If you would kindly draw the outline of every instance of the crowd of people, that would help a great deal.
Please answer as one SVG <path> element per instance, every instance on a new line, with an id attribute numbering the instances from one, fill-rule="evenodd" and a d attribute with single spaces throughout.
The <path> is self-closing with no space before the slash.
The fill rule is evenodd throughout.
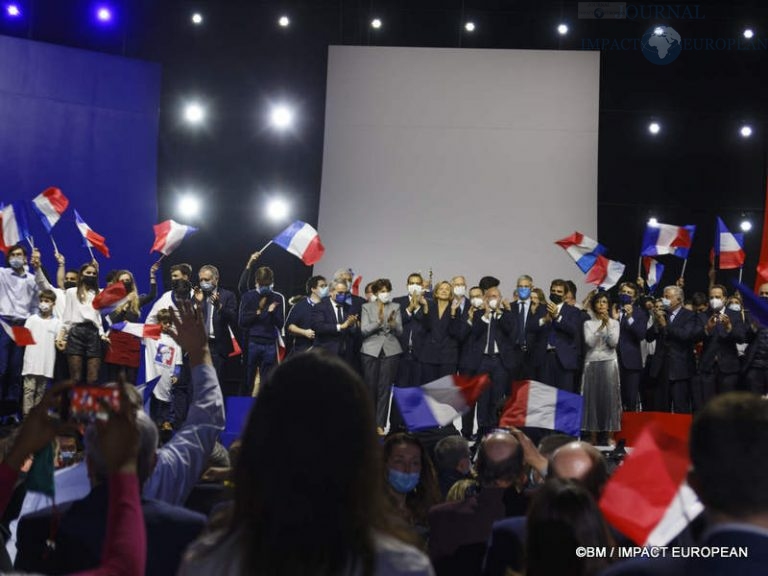
<path id="1" fill-rule="evenodd" d="M 127 296 L 114 308 L 99 309 L 99 267 L 93 262 L 69 271 L 60 255 L 55 287 L 41 270 L 39 253 L 16 246 L 8 250 L 8 267 L 0 270 L 0 318 L 10 327 L 27 326 L 36 344 L 18 346 L 11 330 L 0 332 L 2 390 L 8 426 L 0 472 L 0 508 L 10 547 L 0 567 L 41 573 L 146 574 L 320 574 L 381 575 L 716 574 L 728 567 L 695 561 L 634 563 L 576 556 L 575 549 L 629 543 L 603 519 L 597 503 L 610 471 L 604 456 L 594 447 L 620 428 L 622 410 L 696 411 L 691 433 L 689 481 L 708 511 L 702 522 L 690 525 L 678 540 L 717 546 L 749 545 L 750 556 L 733 564 L 745 575 L 762 573 L 768 564 L 768 475 L 759 463 L 768 453 L 768 403 L 764 400 L 768 331 L 752 321 L 739 296 L 714 283 L 706 297 L 685 301 L 681 286 L 667 286 L 659 299 L 645 293 L 643 283 L 623 282 L 615 292 L 591 292 L 579 305 L 572 282 L 554 279 L 547 295 L 523 274 L 505 299 L 498 280 L 488 275 L 469 287 L 462 275 L 432 285 L 418 273 L 408 275 L 404 296 L 393 297 L 393 284 L 383 277 L 368 284 L 364 296 L 353 295 L 350 271 L 309 278 L 304 295 L 287 299 L 274 289 L 275 273 L 251 254 L 238 284 L 239 295 L 220 287 L 217 267 L 202 265 L 194 283 L 191 265 L 171 265 L 171 290 L 157 297 L 157 264 L 150 269 L 150 291 L 140 297 L 133 274 L 123 269 L 109 274 L 106 283 L 123 282 Z M 533 442 L 533 432 L 498 427 L 499 410 L 513 380 L 532 379 L 584 396 L 583 441 L 550 430 Z M 454 374 L 489 374 L 491 383 L 461 425 L 411 432 L 390 397 L 392 386 L 414 387 Z M 227 450 L 217 442 L 225 425 L 224 400 L 218 377 L 239 333 L 245 356 L 241 393 L 257 396 L 239 440 Z M 120 407 L 106 407 L 107 419 L 77 426 L 60 416 L 60 401 L 72 384 L 48 386 L 66 375 L 80 383 L 118 382 Z M 160 338 L 144 338 L 143 370 L 160 378 L 148 407 L 134 385 L 142 362 L 141 339 L 111 328 L 121 321 L 137 321 L 150 303 L 145 323 L 162 325 Z M 50 442 L 56 443 L 55 506 L 32 491 Z M 83 461 L 62 456 L 72 437 Z M 768 284 L 757 295 L 768 297 Z"/>

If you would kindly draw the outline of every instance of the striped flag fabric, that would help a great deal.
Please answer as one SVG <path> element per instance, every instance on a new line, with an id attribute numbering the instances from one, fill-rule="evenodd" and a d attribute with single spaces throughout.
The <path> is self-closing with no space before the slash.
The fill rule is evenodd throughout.
<path id="1" fill-rule="evenodd" d="M 648 224 L 643 237 L 641 256 L 672 255 L 681 258 L 687 258 L 691 247 L 695 231 L 695 225 L 679 226 L 659 223 L 657 224 Z"/>
<path id="2" fill-rule="evenodd" d="M 725 225 L 721 218 L 717 217 L 717 234 L 714 247 L 714 255 L 719 256 L 719 269 L 738 269 L 743 267 L 745 259 L 744 242 L 744 235 L 741 233 L 731 233 Z"/>
<path id="3" fill-rule="evenodd" d="M 6 333 L 14 342 L 18 346 L 22 346 L 35 345 L 36 343 L 30 330 L 23 326 L 14 326 L 10 325 L 4 321 L 0 319 L 0 325 Z"/>
<path id="4" fill-rule="evenodd" d="M 660 546 L 668 544 L 694 518 L 703 511 L 703 506 L 686 482 L 687 473 L 690 466 L 687 435 L 660 422 L 651 422 L 639 435 L 631 453 L 608 481 L 602 494 L 599 505 L 607 521 L 619 531 L 639 545 Z"/>
<path id="5" fill-rule="evenodd" d="M 40 217 L 42 223 L 49 234 L 69 205 L 69 200 L 58 187 L 49 187 L 32 200 L 32 206 Z"/>
<path id="6" fill-rule="evenodd" d="M 110 258 L 110 253 L 105 241 L 105 238 L 91 229 L 81 217 L 76 209 L 75 212 L 76 225 L 82 236 L 87 247 L 95 248 L 105 256 Z"/>
<path id="7" fill-rule="evenodd" d="M 581 429 L 583 405 L 583 399 L 581 395 L 567 392 L 534 380 L 513 381 L 511 394 L 505 406 L 500 422 L 500 426 L 523 427 L 536 427 L 552 430 L 556 430 L 575 437 L 579 436 Z"/>
<path id="8" fill-rule="evenodd" d="M 2 241 L 5 247 L 4 251 L 20 243 L 30 236 L 29 232 L 26 208 L 22 202 L 14 202 L 2 208 Z"/>
<path id="9" fill-rule="evenodd" d="M 663 275 L 664 267 L 660 262 L 650 257 L 642 257 L 643 267 L 646 273 L 646 281 L 650 292 L 653 292 L 656 287 L 659 283 Z"/>
<path id="10" fill-rule="evenodd" d="M 157 377 L 135 387 L 137 391 L 142 397 L 144 410 L 148 415 L 150 412 L 150 406 L 151 398 L 156 387 L 163 376 L 157 376 Z"/>
<path id="11" fill-rule="evenodd" d="M 130 334 L 139 338 L 150 338 L 156 340 L 160 338 L 162 331 L 162 326 L 159 324 L 146 324 L 122 321 L 115 323 L 110 326 L 110 329 Z"/>
<path id="12" fill-rule="evenodd" d="M 233 349 L 229 354 L 228 357 L 234 357 L 242 354 L 242 350 L 236 337 L 231 327 L 229 325 L 227 326 Z"/>
<path id="13" fill-rule="evenodd" d="M 299 258 L 307 265 L 313 265 L 321 259 L 325 250 L 318 233 L 312 226 L 302 221 L 296 220 L 272 240 L 273 242 Z"/>
<path id="14" fill-rule="evenodd" d="M 153 226 L 155 236 L 155 240 L 150 252 L 159 252 L 166 256 L 172 253 L 182 242 L 185 238 L 194 233 L 197 232 L 197 228 L 191 226 L 180 224 L 171 219 L 169 219 Z"/>
<path id="15" fill-rule="evenodd" d="M 574 232 L 572 235 L 557 241 L 555 243 L 564 249 L 571 257 L 582 272 L 586 274 L 592 269 L 596 262 L 599 255 L 605 255 L 607 252 L 607 248 L 596 241 L 586 236 L 579 232 Z"/>
<path id="16" fill-rule="evenodd" d="M 598 255 L 594 265 L 587 273 L 585 281 L 588 283 L 597 285 L 604 290 L 608 290 L 617 284 L 624 273 L 625 267 L 623 263 L 609 259 L 602 255 Z"/>
<path id="17" fill-rule="evenodd" d="M 457 417 L 471 408 L 477 401 L 480 395 L 490 383 L 490 378 L 485 374 L 470 377 L 456 374 L 452 374 L 435 380 L 420 387 L 406 388 L 393 387 L 393 396 L 399 407 L 407 428 L 412 431 L 421 430 L 449 424 Z"/>
<path id="18" fill-rule="evenodd" d="M 123 282 L 114 282 L 110 284 L 95 297 L 92 303 L 93 308 L 100 311 L 103 316 L 110 314 L 116 309 L 124 304 L 129 299 Z"/>

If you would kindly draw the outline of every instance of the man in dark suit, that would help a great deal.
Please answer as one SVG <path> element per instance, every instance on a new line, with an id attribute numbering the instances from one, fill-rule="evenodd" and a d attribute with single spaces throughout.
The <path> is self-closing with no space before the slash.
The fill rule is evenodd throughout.
<path id="1" fill-rule="evenodd" d="M 564 280 L 557 279 L 552 281 L 550 288 L 550 302 L 546 304 L 546 313 L 542 316 L 537 324 L 532 327 L 535 331 L 543 349 L 546 341 L 545 358 L 541 361 L 538 379 L 547 384 L 569 392 L 576 392 L 579 388 L 575 377 L 579 369 L 579 349 L 580 335 L 582 328 L 582 315 L 580 310 L 564 302 L 568 287 Z"/>
<path id="2" fill-rule="evenodd" d="M 107 531 L 108 487 L 106 466 L 97 446 L 95 426 L 87 429 L 85 438 L 87 465 L 92 487 L 91 492 L 82 500 L 66 503 L 63 507 L 49 508 L 23 517 L 18 527 L 16 569 L 47 574 L 68 574 L 95 568 L 100 564 L 103 542 Z M 147 561 L 145 573 L 149 576 L 158 576 L 176 573 L 184 550 L 203 530 L 207 521 L 205 516 L 158 500 L 142 499 L 142 507 L 147 534 Z M 143 410 L 136 414 L 140 437 L 138 461 L 137 465 L 139 480 L 142 486 L 150 475 L 156 462 L 157 429 Z"/>
<path id="3" fill-rule="evenodd" d="M 324 299 L 313 307 L 311 318 L 313 329 L 315 333 L 315 346 L 326 350 L 347 361 L 353 368 L 356 366 L 355 357 L 360 351 L 354 349 L 355 335 L 359 330 L 359 311 L 353 309 L 353 305 L 347 302 L 348 286 L 345 281 L 336 279 L 332 284 L 329 297 Z"/>
<path id="4" fill-rule="evenodd" d="M 657 343 L 650 367 L 650 376 L 654 381 L 654 410 L 665 412 L 691 413 L 691 394 L 690 383 L 695 371 L 693 347 L 702 332 L 702 326 L 697 315 L 683 307 L 683 290 L 677 286 L 672 285 L 664 288 L 662 300 L 663 310 L 655 310 L 653 324 L 646 332 L 646 341 Z"/>
<path id="5" fill-rule="evenodd" d="M 718 396 L 703 408 L 694 419 L 690 432 L 689 448 L 692 467 L 688 474 L 688 482 L 704 505 L 710 524 L 699 545 L 712 549 L 725 550 L 730 553 L 747 549 L 746 557 L 713 556 L 650 560 L 634 560 L 618 564 L 606 572 L 605 576 L 651 576 L 655 575 L 716 576 L 731 574 L 742 576 L 764 576 L 768 562 L 768 468 L 764 464 L 768 459 L 768 402 L 751 393 L 737 392 Z"/>
<path id="6" fill-rule="evenodd" d="M 208 336 L 214 367 L 221 383 L 223 380 L 221 372 L 221 366 L 233 350 L 232 339 L 230 335 L 230 327 L 237 325 L 237 305 L 236 298 L 234 293 L 219 286 L 219 271 L 214 265 L 203 265 L 198 272 L 198 285 L 194 290 L 195 301 L 202 307 L 203 318 L 206 332 Z"/>
<path id="7" fill-rule="evenodd" d="M 471 332 L 463 341 L 460 349 L 458 365 L 458 373 L 462 375 L 473 376 L 477 374 L 483 357 L 482 341 L 471 337 Z M 462 314 L 462 321 L 469 324 L 474 317 L 476 311 L 484 307 L 483 292 L 478 286 L 470 287 L 468 302 Z M 476 408 L 476 404 L 462 416 L 462 436 L 468 439 L 473 437 Z"/>
<path id="8" fill-rule="evenodd" d="M 512 380 L 531 379 L 535 378 L 534 353 L 537 334 L 536 326 L 544 314 L 544 306 L 533 309 L 530 296 L 533 285 L 533 278 L 528 275 L 521 275 L 517 280 L 517 300 L 512 307 L 512 313 L 517 316 L 517 332 L 514 338 L 515 372 L 511 374 Z"/>
<path id="9" fill-rule="evenodd" d="M 704 328 L 703 347 L 699 363 L 699 389 L 693 391 L 693 411 L 698 411 L 717 394 L 736 390 L 740 368 L 737 346 L 746 340 L 746 326 L 740 313 L 726 308 L 727 290 L 723 285 L 715 284 L 709 289 L 709 309 L 704 313 L 705 323 Z"/>
<path id="10" fill-rule="evenodd" d="M 478 492 L 462 501 L 445 503 L 432 508 L 429 514 L 430 535 L 429 542 L 429 554 L 437 576 L 473 576 L 480 573 L 486 545 L 494 522 L 508 516 L 525 515 L 528 503 L 527 496 L 522 492 L 525 476 L 523 465 L 523 450 L 518 441 L 512 434 L 498 430 L 484 438 L 479 447 L 476 467 L 479 485 Z"/>
<path id="11" fill-rule="evenodd" d="M 639 395 L 643 364 L 641 345 L 645 338 L 648 321 L 648 316 L 643 307 L 638 304 L 637 300 L 639 289 L 633 282 L 624 282 L 619 285 L 619 305 L 613 314 L 620 324 L 620 333 L 617 351 L 620 373 L 620 380 L 623 410 L 628 411 L 639 411 Z"/>

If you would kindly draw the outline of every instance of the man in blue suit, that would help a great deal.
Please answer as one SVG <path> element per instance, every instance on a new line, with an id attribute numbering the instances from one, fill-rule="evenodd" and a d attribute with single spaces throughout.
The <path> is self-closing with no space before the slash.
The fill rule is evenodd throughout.
<path id="1" fill-rule="evenodd" d="M 709 558 L 696 557 L 652 560 L 632 560 L 615 566 L 605 572 L 603 576 L 719 576 L 725 574 L 737 574 L 741 576 L 761 576 L 766 574 L 768 565 L 768 467 L 764 466 L 768 458 L 768 402 L 751 393 L 737 392 L 718 396 L 703 408 L 695 418 L 690 431 L 689 448 L 692 467 L 688 475 L 688 482 L 704 505 L 710 526 L 701 539 L 700 546 L 731 552 L 746 549 L 748 557 L 732 557 L 716 556 Z"/>
<path id="2" fill-rule="evenodd" d="M 614 317 L 620 322 L 620 333 L 617 351 L 620 373 L 620 380 L 623 410 L 628 411 L 639 411 L 639 394 L 643 365 L 641 346 L 647 332 L 648 317 L 645 309 L 636 303 L 639 291 L 637 285 L 631 282 L 624 282 L 619 285 L 619 305 L 614 312 Z"/>
<path id="3" fill-rule="evenodd" d="M 353 304 L 348 303 L 348 285 L 344 280 L 335 279 L 332 284 L 329 298 L 324 299 L 314 306 L 311 317 L 312 327 L 315 333 L 315 346 L 326 350 L 347 361 L 351 367 L 356 368 L 355 356 L 360 352 L 355 349 L 355 335 L 359 330 L 359 321 L 360 311 L 353 307 Z"/>
<path id="4" fill-rule="evenodd" d="M 566 282 L 560 279 L 551 281 L 550 292 L 550 302 L 546 304 L 546 312 L 532 328 L 535 329 L 543 350 L 546 342 L 545 358 L 541 362 L 538 379 L 547 384 L 569 392 L 577 392 L 578 386 L 576 375 L 579 369 L 579 350 L 580 334 L 582 329 L 582 315 L 580 310 L 564 302 L 565 296 L 568 289 Z"/>
<path id="5" fill-rule="evenodd" d="M 219 382 L 223 382 L 221 371 L 221 366 L 233 350 L 232 338 L 229 331 L 231 326 L 237 326 L 237 302 L 234 293 L 219 286 L 219 271 L 215 266 L 207 264 L 200 268 L 198 274 L 199 285 L 194 289 L 195 300 L 203 309 L 203 320 L 208 337 L 214 366 L 219 377 Z"/>

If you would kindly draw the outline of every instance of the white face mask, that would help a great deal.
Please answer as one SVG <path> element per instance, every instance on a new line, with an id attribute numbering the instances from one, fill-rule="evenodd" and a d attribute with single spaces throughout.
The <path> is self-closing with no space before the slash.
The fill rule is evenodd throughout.
<path id="1" fill-rule="evenodd" d="M 493 310 L 496 310 L 498 305 L 498 299 L 494 298 L 493 298 L 488 301 L 488 303 L 489 307 Z"/>
<path id="2" fill-rule="evenodd" d="M 483 305 L 483 299 L 479 297 L 476 297 L 471 299 L 471 305 L 475 308 L 481 308 Z"/>
<path id="3" fill-rule="evenodd" d="M 418 284 L 409 284 L 408 287 L 408 291 L 409 295 L 421 295 L 423 291 L 423 289 L 422 285 Z"/>
<path id="4" fill-rule="evenodd" d="M 728 309 L 735 312 L 740 312 L 741 310 L 741 305 L 737 303 L 733 303 L 728 305 Z"/>
<path id="5" fill-rule="evenodd" d="M 714 310 L 721 310 L 723 306 L 723 300 L 719 298 L 711 298 L 709 302 L 710 302 L 710 307 Z"/>
<path id="6" fill-rule="evenodd" d="M 380 302 L 385 303 L 389 302 L 390 298 L 390 293 L 385 291 L 380 291 L 376 296 Z"/>
<path id="7" fill-rule="evenodd" d="M 51 305 L 48 303 L 41 302 L 39 305 L 39 310 L 42 312 L 49 312 L 51 309 Z"/>
<path id="8" fill-rule="evenodd" d="M 466 287 L 464 286 L 454 286 L 453 289 L 453 293 L 456 297 L 460 298 L 465 296 L 466 292 Z"/>
<path id="9" fill-rule="evenodd" d="M 376 302 L 377 300 L 377 295 L 373 294 L 372 293 L 369 297 L 369 302 Z"/>
<path id="10" fill-rule="evenodd" d="M 671 300 L 667 298 L 661 298 L 663 310 L 664 309 L 669 309 L 671 305 Z"/>

